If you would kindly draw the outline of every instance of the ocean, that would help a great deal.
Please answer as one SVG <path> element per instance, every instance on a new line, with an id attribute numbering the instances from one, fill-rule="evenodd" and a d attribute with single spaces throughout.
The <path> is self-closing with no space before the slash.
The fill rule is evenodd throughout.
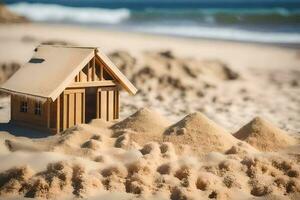
<path id="1" fill-rule="evenodd" d="M 300 44 L 300 0 L 190 0 L 97 0 L 45 0 L 37 1 L 33 0 L 23 1 L 8 0 L 4 1 L 10 10 L 25 16 L 31 20 L 39 22 L 74 24 L 84 26 L 100 27 L 105 29 L 109 29 L 158 34 L 182 37 L 202 38 L 265 43 L 288 44 Z"/>

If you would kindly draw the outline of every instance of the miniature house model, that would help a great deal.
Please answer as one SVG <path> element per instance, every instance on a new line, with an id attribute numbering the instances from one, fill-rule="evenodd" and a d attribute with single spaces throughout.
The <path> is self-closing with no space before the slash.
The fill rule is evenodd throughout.
<path id="1" fill-rule="evenodd" d="M 33 57 L 22 67 L 6 82 L 1 87 L 1 91 L 11 94 L 11 122 L 41 129 L 45 129 L 53 133 L 57 133 L 77 124 L 86 123 L 95 118 L 100 118 L 108 121 L 118 119 L 119 115 L 119 91 L 122 87 L 131 94 L 135 94 L 137 90 L 130 82 L 109 59 L 99 49 L 90 47 L 76 47 L 45 45 L 41 45 L 35 49 Z"/>

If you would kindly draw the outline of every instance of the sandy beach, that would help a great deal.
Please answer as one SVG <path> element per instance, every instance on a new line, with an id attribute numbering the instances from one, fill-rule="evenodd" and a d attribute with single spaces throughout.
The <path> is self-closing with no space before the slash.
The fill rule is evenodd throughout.
<path id="1" fill-rule="evenodd" d="M 181 108 L 183 104 L 170 109 L 167 102 L 161 102 L 154 96 L 150 92 L 145 100 L 141 94 L 133 97 L 135 101 L 140 98 L 143 104 L 134 104 L 127 106 L 133 99 L 128 96 L 128 101 L 124 102 L 125 112 L 124 117 L 141 107 L 154 106 L 164 114 L 176 119 L 195 111 L 203 111 L 216 121 L 232 131 L 254 118 L 261 115 L 271 121 L 293 132 L 298 132 L 300 127 L 298 114 L 300 110 L 298 81 L 299 77 L 299 50 L 269 45 L 193 39 L 189 39 L 131 33 L 106 31 L 97 29 L 70 26 L 33 24 L 1 25 L 0 40 L 1 38 L 0 59 L 3 64 L 17 63 L 21 65 L 29 60 L 35 47 L 41 43 L 68 43 L 73 45 L 96 46 L 112 56 L 113 61 L 122 68 L 127 76 L 132 76 L 150 63 L 150 67 L 161 76 L 170 74 L 175 77 L 179 76 L 180 70 L 169 71 L 164 68 L 168 61 L 163 56 L 159 59 L 159 52 L 169 51 L 176 57 L 169 63 L 175 67 L 189 63 L 196 65 L 217 65 L 221 68 L 225 66 L 237 74 L 238 78 L 234 81 L 222 81 L 226 75 L 217 66 L 209 72 L 196 72 L 200 76 L 193 80 L 187 80 L 185 84 L 190 84 L 200 86 L 193 91 L 201 90 L 204 98 L 186 98 L 185 108 Z M 194 84 L 206 78 L 207 82 L 211 82 L 211 87 L 203 88 L 203 84 Z M 144 84 L 136 86 L 143 92 L 148 90 Z M 177 78 L 181 80 L 190 79 L 189 75 Z M 175 87 L 173 99 L 180 91 Z M 217 95 L 216 101 L 212 105 L 210 101 Z M 226 116 L 221 116 L 230 113 L 230 119 Z M 230 112 L 222 111 L 222 109 L 230 110 Z M 154 90 L 159 86 L 152 86 Z M 205 75 L 211 75 L 207 79 Z M 134 107 L 134 110 L 127 108 Z M 152 84 L 150 80 L 147 84 Z M 280 103 L 286 101 L 290 103 Z M 209 114 L 211 109 L 213 113 Z"/>
<path id="2" fill-rule="evenodd" d="M 4 131 L 0 132 L 0 199 L 18 199 L 22 198 L 61 199 L 85 198 L 90 199 L 170 199 L 174 200 L 197 199 L 300 199 L 300 148 L 299 144 L 300 120 L 300 49 L 271 45 L 182 38 L 136 33 L 103 30 L 96 28 L 64 25 L 29 23 L 19 24 L 0 24 L 0 60 L 1 74 L 0 79 L 2 83 L 20 67 L 29 60 L 35 47 L 40 44 L 64 44 L 83 46 L 95 46 L 102 49 L 140 91 L 134 97 L 122 92 L 121 97 L 121 120 L 112 122 L 105 122 L 97 119 L 88 124 L 81 124 L 56 135 L 38 139 L 19 137 Z M 2 95 L 0 102 L 0 127 L 10 120 L 10 98 Z"/>

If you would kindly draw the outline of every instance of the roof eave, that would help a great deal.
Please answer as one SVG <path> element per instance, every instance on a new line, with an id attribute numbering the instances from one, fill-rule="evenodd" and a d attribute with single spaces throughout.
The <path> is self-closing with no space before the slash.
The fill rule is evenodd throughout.
<path id="1" fill-rule="evenodd" d="M 107 56 L 98 49 L 97 48 L 96 54 L 99 59 L 107 68 L 112 74 L 120 83 L 120 84 L 129 94 L 134 95 L 136 94 L 138 90 L 137 89 L 127 78 L 115 65 Z"/>
<path id="2" fill-rule="evenodd" d="M 2 87 L 1 86 L 0 91 L 11 95 L 15 95 L 24 96 L 34 99 L 42 101 L 48 101 L 46 100 L 51 99 L 50 97 L 42 96 L 33 94 L 23 93 L 25 92 L 20 92 L 12 90 L 10 90 Z"/>

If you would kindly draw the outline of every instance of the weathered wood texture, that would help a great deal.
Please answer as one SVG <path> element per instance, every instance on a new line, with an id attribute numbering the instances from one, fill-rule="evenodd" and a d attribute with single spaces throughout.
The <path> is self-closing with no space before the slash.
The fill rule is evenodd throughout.
<path id="1" fill-rule="evenodd" d="M 97 118 L 100 118 L 104 120 L 110 121 L 119 118 L 119 92 L 118 87 L 102 87 L 98 89 L 97 102 Z"/>
<path id="2" fill-rule="evenodd" d="M 51 130 L 54 134 L 81 123 L 86 123 L 95 118 L 100 118 L 104 120 L 109 121 L 119 118 L 119 85 L 116 79 L 102 62 L 97 57 L 93 57 L 90 61 L 76 76 L 73 81 L 62 93 L 55 101 L 49 99 L 42 104 L 42 110 L 41 115 L 35 115 L 35 106 L 36 100 L 30 99 L 24 99 L 24 97 L 16 95 L 12 95 L 11 100 L 11 119 L 14 121 L 32 125 L 33 126 L 45 128 Z M 21 102 L 25 100 L 28 102 L 28 109 L 26 113 L 20 111 Z"/>
<path id="3" fill-rule="evenodd" d="M 101 84 L 100 80 L 101 81 L 107 80 L 111 81 L 114 80 L 113 75 L 109 72 L 108 68 L 98 59 L 99 58 L 93 57 L 86 65 L 76 76 L 73 84 L 77 86 L 81 83 L 84 85 L 88 85 L 85 83 L 90 82 L 95 82 L 99 84 Z"/>
<path id="4" fill-rule="evenodd" d="M 77 124 L 84 123 L 85 121 L 85 108 L 84 110 L 85 104 L 85 90 L 83 89 L 66 89 L 63 94 L 63 104 L 60 105 L 64 108 L 61 108 L 62 112 L 60 117 L 62 118 L 62 124 L 60 124 L 60 130 L 64 130 Z"/>
<path id="5" fill-rule="evenodd" d="M 39 102 L 38 101 L 30 98 L 26 98 L 22 96 L 15 95 L 11 95 L 11 120 L 14 122 L 25 123 L 29 125 L 30 126 L 36 126 L 41 127 L 50 128 L 48 122 L 49 124 L 49 120 L 50 105 L 50 101 L 41 102 L 41 115 L 35 114 L 35 104 Z M 27 102 L 27 112 L 21 112 L 21 105 L 22 101 Z"/>

